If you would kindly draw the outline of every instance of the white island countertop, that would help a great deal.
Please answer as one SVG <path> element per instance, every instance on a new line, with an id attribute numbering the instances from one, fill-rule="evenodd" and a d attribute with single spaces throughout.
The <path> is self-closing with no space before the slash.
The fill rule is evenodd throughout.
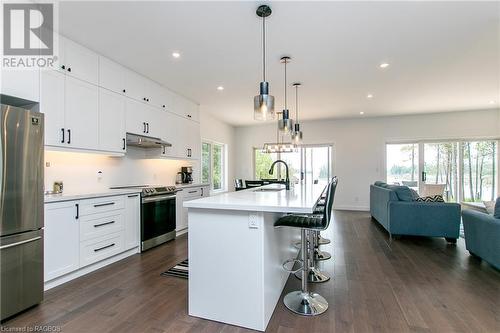
<path id="1" fill-rule="evenodd" d="M 271 184 L 265 186 L 234 192 L 230 192 L 222 194 L 184 202 L 184 207 L 193 208 L 230 210 L 272 212 L 283 213 L 294 213 L 313 214 L 317 201 L 320 197 L 326 185 L 327 184 L 307 185 L 296 185 L 287 191 L 284 185 L 276 184 Z"/>

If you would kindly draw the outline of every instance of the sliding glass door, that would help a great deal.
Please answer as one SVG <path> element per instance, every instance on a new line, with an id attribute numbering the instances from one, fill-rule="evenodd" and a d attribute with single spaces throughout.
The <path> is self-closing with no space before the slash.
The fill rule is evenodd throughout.
<path id="1" fill-rule="evenodd" d="M 486 200 L 494 200 L 498 192 L 497 186 L 498 182 L 498 140 L 470 141 L 460 141 L 395 143 L 386 145 L 386 181 L 391 184 L 405 185 L 416 189 L 423 196 L 440 194 L 448 202 L 476 202 Z"/>
<path id="2" fill-rule="evenodd" d="M 332 145 L 312 145 L 299 147 L 296 152 L 288 153 L 272 154 L 264 153 L 259 149 L 255 147 L 254 154 L 254 167 L 256 179 L 268 179 L 285 178 L 285 169 L 282 164 L 278 164 L 275 171 L 272 176 L 268 173 L 270 165 L 277 159 L 285 160 L 289 167 L 289 174 L 291 182 L 304 184 L 327 183 L 332 176 Z"/>

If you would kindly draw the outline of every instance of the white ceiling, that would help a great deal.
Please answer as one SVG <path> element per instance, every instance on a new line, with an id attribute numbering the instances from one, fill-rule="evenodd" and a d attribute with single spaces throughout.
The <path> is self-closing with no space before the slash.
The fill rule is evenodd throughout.
<path id="1" fill-rule="evenodd" d="M 289 82 L 302 81 L 300 105 L 301 119 L 314 119 L 358 116 L 361 111 L 370 116 L 494 108 L 500 101 L 500 2 L 305 2 L 270 2 L 274 14 L 268 19 L 268 78 L 278 111 L 283 105 L 283 68 L 278 61 L 281 56 L 290 54 Z M 62 2 L 59 7 L 60 29 L 62 33 L 88 47 L 119 62 L 200 103 L 204 112 L 210 112 L 222 120 L 235 125 L 253 124 L 253 96 L 258 93 L 258 84 L 261 79 L 261 22 L 255 14 L 258 2 L 116 2 Z M 390 68 L 382 71 L 378 66 L 382 62 L 390 62 Z M 180 51 L 181 59 L 172 59 L 172 51 Z M 293 89 L 289 88 L 289 105 L 293 104 Z M 224 92 L 216 91 L 219 85 L 225 86 Z M 375 97 L 370 100 L 365 97 L 371 92 Z"/>

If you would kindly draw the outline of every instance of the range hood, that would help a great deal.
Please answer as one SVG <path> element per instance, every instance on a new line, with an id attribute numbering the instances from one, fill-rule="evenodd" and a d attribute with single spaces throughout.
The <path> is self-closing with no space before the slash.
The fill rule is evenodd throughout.
<path id="1" fill-rule="evenodd" d="M 158 138 L 139 135 L 131 133 L 126 133 L 126 141 L 128 146 L 131 146 L 145 148 L 155 148 L 170 147 L 173 145 L 172 144 L 162 140 Z"/>

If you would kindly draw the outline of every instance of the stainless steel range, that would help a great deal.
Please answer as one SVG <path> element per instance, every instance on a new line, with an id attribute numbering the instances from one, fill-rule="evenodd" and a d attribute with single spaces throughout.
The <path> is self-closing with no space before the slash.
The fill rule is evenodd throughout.
<path id="1" fill-rule="evenodd" d="M 178 191 L 175 186 L 161 186 L 140 185 L 136 186 L 129 186 L 111 187 L 115 189 L 138 188 L 142 189 L 141 194 L 141 252 L 173 239 L 175 239 L 176 233 L 176 192 Z"/>

